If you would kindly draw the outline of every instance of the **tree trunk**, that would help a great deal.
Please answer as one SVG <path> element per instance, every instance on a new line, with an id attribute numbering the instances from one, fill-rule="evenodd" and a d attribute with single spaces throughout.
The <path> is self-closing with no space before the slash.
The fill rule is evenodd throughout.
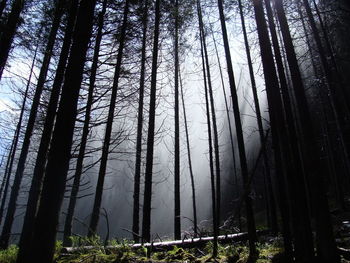
<path id="1" fill-rule="evenodd" d="M 332 225 L 329 210 L 328 201 L 324 184 L 324 178 L 325 180 L 322 164 L 320 159 L 321 155 L 317 143 L 310 113 L 298 64 L 284 10 L 281 0 L 277 0 L 275 3 L 275 7 L 280 25 L 290 71 L 298 109 L 302 132 L 304 147 L 304 156 L 305 170 L 310 183 L 310 190 L 313 210 L 316 222 L 316 232 L 317 254 L 320 261 L 327 262 L 340 262 L 339 254 L 337 254 Z"/>
<path id="2" fill-rule="evenodd" d="M 227 33 L 224 13 L 222 0 L 218 0 L 218 4 L 220 16 L 221 27 L 223 36 L 225 52 L 228 73 L 231 92 L 232 102 L 235 120 L 236 128 L 237 139 L 240 161 L 241 170 L 243 181 L 243 187 L 247 186 L 248 180 L 248 170 L 246 156 L 243 134 L 243 132 L 238 101 L 233 71 L 231 56 L 228 39 Z M 255 243 L 257 239 L 256 234 L 256 230 L 253 210 L 252 205 L 252 201 L 249 193 L 245 198 L 246 209 L 247 217 L 247 221 L 249 237 L 249 244 L 250 254 L 253 258 L 256 254 L 256 248 Z"/>
<path id="3" fill-rule="evenodd" d="M 117 62 L 115 70 L 111 96 L 110 101 L 107 124 L 106 127 L 100 166 L 97 184 L 96 187 L 94 203 L 89 227 L 88 236 L 92 236 L 96 234 L 99 218 L 102 199 L 104 181 L 106 172 L 109 150 L 114 114 L 116 103 L 116 99 L 118 88 L 121 69 L 121 66 L 124 48 L 126 36 L 127 22 L 128 15 L 129 11 L 129 0 L 125 0 L 123 19 L 120 35 L 119 46 L 117 57 Z"/>
<path id="4" fill-rule="evenodd" d="M 48 70 L 57 33 L 60 23 L 61 18 L 63 14 L 63 9 L 65 0 L 59 0 L 56 5 L 54 17 L 47 44 L 44 57 L 39 76 L 34 96 L 26 129 L 23 143 L 21 151 L 18 162 L 14 180 L 12 187 L 9 203 L 7 212 L 2 232 L 0 239 L 0 248 L 7 248 L 10 236 L 15 213 L 16 209 L 16 203 L 22 179 L 28 152 L 30 144 L 31 136 L 34 128 L 35 122 L 36 117 L 39 106 L 41 94 L 45 83 Z"/>
<path id="5" fill-rule="evenodd" d="M 181 239 L 181 219 L 180 196 L 180 148 L 179 125 L 179 53 L 179 17 L 178 19 L 179 13 L 179 7 L 178 0 L 175 0 L 175 34 L 174 39 L 175 71 L 175 105 L 174 109 L 175 117 L 175 132 L 174 136 L 175 142 L 174 148 L 175 150 L 174 155 L 175 153 L 174 172 L 174 190 L 175 194 L 174 215 L 174 232 L 175 240 Z"/>
<path id="6" fill-rule="evenodd" d="M 146 162 L 145 181 L 144 194 L 143 211 L 142 234 L 142 242 L 146 241 L 148 243 L 151 239 L 151 210 L 152 188 L 153 166 L 154 144 L 155 117 L 156 99 L 157 75 L 157 67 L 159 46 L 159 35 L 160 15 L 161 17 L 160 8 L 161 0 L 156 0 L 155 5 L 155 14 L 154 37 L 152 59 L 151 86 L 149 113 L 148 133 L 147 146 Z"/>
<path id="7" fill-rule="evenodd" d="M 7 0 L 2 0 L 0 4 L 0 20 L 2 18 L 4 9 L 5 9 L 7 2 Z"/>
<path id="8" fill-rule="evenodd" d="M 212 29 L 211 27 L 211 31 L 213 39 L 215 50 L 216 55 L 218 62 L 219 69 L 220 75 L 220 79 L 221 81 L 224 98 L 226 114 L 228 123 L 228 127 L 230 136 L 230 142 L 232 153 L 233 168 L 232 175 L 235 181 L 236 191 L 236 198 L 239 198 L 240 194 L 239 190 L 240 191 L 238 183 L 238 174 L 236 164 L 236 158 L 235 154 L 234 141 L 231 122 L 230 115 L 229 107 L 228 105 L 226 93 L 225 86 L 221 64 L 215 37 Z M 243 228 L 242 227 L 241 220 L 240 211 L 238 211 L 238 219 L 239 229 Z"/>
<path id="9" fill-rule="evenodd" d="M 260 143 L 262 147 L 264 146 L 263 141 L 265 137 L 260 108 L 255 78 L 254 74 L 253 67 L 248 39 L 245 24 L 245 20 L 243 12 L 243 8 L 241 0 L 237 1 L 239 2 L 240 15 L 243 33 L 248 65 L 251 84 L 253 95 L 258 127 L 260 139 Z M 276 209 L 274 193 L 273 193 L 271 176 L 270 171 L 270 167 L 266 149 L 264 147 L 263 151 L 264 169 L 266 180 L 267 181 L 268 201 L 269 206 L 268 217 L 269 226 L 273 232 L 277 233 L 278 229 Z"/>
<path id="10" fill-rule="evenodd" d="M 89 81 L 88 96 L 86 104 L 84 124 L 82 134 L 80 146 L 77 161 L 72 188 L 71 195 L 69 201 L 67 213 L 64 226 L 63 243 L 64 247 L 65 246 L 71 245 L 70 237 L 72 234 L 72 224 L 74 213 L 75 208 L 80 185 L 80 180 L 82 175 L 84 158 L 88 135 L 90 130 L 90 126 L 91 110 L 93 102 L 93 96 L 95 85 L 99 59 L 100 46 L 102 38 L 103 29 L 104 23 L 104 17 L 106 12 L 107 4 L 107 0 L 104 0 L 103 4 L 102 9 L 98 17 L 98 26 L 96 38 L 95 43 L 93 59 Z"/>
<path id="11" fill-rule="evenodd" d="M 196 235 L 198 234 L 197 217 L 196 199 L 195 186 L 194 176 L 193 172 L 191 155 L 190 144 L 188 128 L 186 110 L 184 98 L 183 88 L 181 76 L 180 71 L 179 72 L 179 76 L 181 92 L 181 97 L 183 109 L 184 118 L 185 130 L 186 138 L 187 152 L 189 168 L 191 182 L 192 198 L 193 218 L 194 232 Z"/>
<path id="12" fill-rule="evenodd" d="M 142 39 L 141 62 L 140 76 L 139 95 L 138 117 L 137 126 L 137 131 L 136 154 L 135 167 L 134 186 L 133 218 L 133 224 L 132 228 L 133 232 L 133 238 L 135 242 L 139 242 L 139 226 L 140 218 L 139 220 L 140 198 L 140 185 L 141 169 L 142 147 L 142 136 L 143 118 L 144 98 L 145 76 L 146 52 L 147 29 L 148 27 L 148 0 L 144 1 L 144 11 L 142 20 L 143 22 Z"/>
<path id="13" fill-rule="evenodd" d="M 208 85 L 211 81 L 207 74 L 209 74 L 209 67 L 207 67 L 206 60 L 207 62 L 205 48 L 204 31 L 201 8 L 199 0 L 197 0 L 197 9 L 199 25 L 201 51 L 202 67 L 205 94 L 206 116 L 207 120 L 208 134 L 209 158 L 210 173 L 211 183 L 212 205 L 213 230 L 213 257 L 216 258 L 218 253 L 218 245 L 217 241 L 218 233 L 218 223 L 217 200 L 216 187 L 214 167 L 213 144 L 212 135 L 212 131 L 210 115 L 210 109 L 208 89 Z"/>
<path id="14" fill-rule="evenodd" d="M 9 54 L 12 44 L 17 28 L 18 23 L 19 21 L 20 15 L 24 6 L 25 0 L 16 0 L 12 3 L 11 10 L 11 11 L 7 20 L 4 26 L 3 32 L 1 33 L 0 38 L 0 80 L 1 80 L 4 69 L 6 65 Z"/>
<path id="15" fill-rule="evenodd" d="M 52 262 L 55 248 L 55 242 L 60 210 L 63 199 L 71 151 L 72 142 L 74 130 L 74 124 L 76 119 L 78 98 L 81 85 L 88 46 L 92 31 L 94 12 L 94 8 L 96 4 L 96 0 L 81 0 L 72 42 L 72 46 L 65 76 L 61 99 L 58 110 L 56 123 L 52 139 L 51 147 L 48 156 L 48 160 L 43 187 L 32 239 L 30 252 L 27 258 L 27 262 Z"/>
<path id="16" fill-rule="evenodd" d="M 56 74 L 52 88 L 45 121 L 44 128 L 42 135 L 34 169 L 31 187 L 29 193 L 24 221 L 19 243 L 19 249 L 16 263 L 24 263 L 30 251 L 29 251 L 36 214 L 42 186 L 43 178 L 45 175 L 45 170 L 48 150 L 50 143 L 56 115 L 56 111 L 66 66 L 72 39 L 72 36 L 78 8 L 78 0 L 74 0 L 70 6 L 70 10 L 59 61 L 57 67 Z"/>

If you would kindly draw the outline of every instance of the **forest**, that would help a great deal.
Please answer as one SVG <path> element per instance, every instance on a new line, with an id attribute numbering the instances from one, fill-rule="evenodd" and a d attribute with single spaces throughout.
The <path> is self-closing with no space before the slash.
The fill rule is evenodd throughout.
<path id="1" fill-rule="evenodd" d="M 0 0 L 0 263 L 29 263 L 206 262 L 255 262 L 338 263 L 350 260 L 350 0 Z"/>

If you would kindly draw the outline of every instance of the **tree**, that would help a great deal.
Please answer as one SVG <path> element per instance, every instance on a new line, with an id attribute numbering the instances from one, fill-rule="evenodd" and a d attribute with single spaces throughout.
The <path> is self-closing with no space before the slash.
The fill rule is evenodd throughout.
<path id="1" fill-rule="evenodd" d="M 21 151 L 19 158 L 12 188 L 7 212 L 6 217 L 0 239 L 0 247 L 7 248 L 11 232 L 12 225 L 16 208 L 16 203 L 22 179 L 26 161 L 29 149 L 31 138 L 40 101 L 41 94 L 44 87 L 51 58 L 56 38 L 57 32 L 59 28 L 60 21 L 63 14 L 63 9 L 65 0 L 58 0 L 55 7 L 55 12 L 53 22 L 48 39 L 42 64 L 40 71 L 38 80 L 35 92 L 25 133 Z"/>
<path id="2" fill-rule="evenodd" d="M 248 170 L 245 149 L 242 126 L 237 95 L 235 81 L 233 71 L 231 56 L 228 39 L 226 27 L 225 17 L 224 13 L 222 0 L 218 0 L 218 6 L 219 10 L 221 27 L 224 44 L 225 54 L 227 66 L 229 80 L 235 120 L 236 127 L 237 141 L 239 153 L 241 170 L 243 181 L 243 188 L 248 188 Z M 255 243 L 257 239 L 256 234 L 255 222 L 254 217 L 252 206 L 252 201 L 248 190 L 248 194 L 244 197 L 246 206 L 247 219 L 249 242 L 250 256 L 254 257 L 256 254 L 256 248 Z"/>
<path id="3" fill-rule="evenodd" d="M 95 86 L 98 63 L 100 48 L 101 43 L 103 34 L 104 18 L 106 12 L 107 6 L 107 0 L 104 0 L 101 12 L 99 13 L 98 20 L 98 26 L 96 38 L 95 43 L 93 59 L 89 81 L 88 96 L 86 104 L 84 124 L 82 133 L 80 146 L 78 155 L 77 160 L 71 194 L 69 201 L 68 209 L 64 227 L 63 245 L 67 246 L 71 245 L 70 237 L 72 233 L 72 224 L 75 207 L 79 190 L 81 177 L 83 169 L 83 165 L 87 140 L 90 129 L 90 125 L 91 111 L 93 103 L 93 95 Z"/>
<path id="4" fill-rule="evenodd" d="M 72 36 L 78 8 L 78 1 L 75 0 L 71 2 L 69 15 L 59 60 L 56 71 L 56 75 L 53 83 L 44 126 L 36 159 L 31 186 L 30 188 L 22 230 L 19 243 L 19 249 L 17 257 L 17 263 L 25 262 L 28 255 L 31 242 L 32 232 L 34 227 L 37 210 L 44 176 L 45 176 L 46 161 L 49 147 L 51 140 L 52 132 L 54 128 L 54 123 L 56 115 L 56 111 L 60 94 L 69 52 L 71 46 Z"/>
<path id="5" fill-rule="evenodd" d="M 69 58 L 65 75 L 65 79 L 62 90 L 62 94 L 58 110 L 56 123 L 53 134 L 51 146 L 48 156 L 48 160 L 45 177 L 32 239 L 30 252 L 26 261 L 37 262 L 52 262 L 55 248 L 55 240 L 60 209 L 62 203 L 70 157 L 74 127 L 77 111 L 77 105 L 80 87 L 82 80 L 85 59 L 92 30 L 94 11 L 96 0 L 84 0 L 80 2 L 75 29 L 73 36 L 71 52 Z"/>
<path id="6" fill-rule="evenodd" d="M 143 211 L 142 234 L 142 241 L 150 242 L 151 238 L 151 212 L 152 190 L 153 163 L 154 147 L 154 139 L 155 121 L 156 99 L 157 77 L 157 69 L 159 46 L 159 31 L 160 19 L 161 15 L 160 10 L 161 0 L 156 0 L 155 5 L 155 14 L 154 35 L 153 46 L 152 59 L 151 82 L 150 104 L 149 109 L 148 135 L 147 144 L 146 165 L 144 194 Z"/>
<path id="7" fill-rule="evenodd" d="M 139 89 L 139 99 L 137 127 L 136 151 L 135 170 L 134 183 L 133 216 L 133 224 L 132 228 L 134 241 L 137 242 L 139 241 L 139 225 L 140 191 L 141 164 L 142 150 L 142 135 L 143 117 L 144 99 L 145 77 L 146 51 L 147 32 L 148 24 L 148 1 L 146 0 L 143 5 L 142 28 L 142 37 L 141 60 L 140 78 Z"/>
<path id="8" fill-rule="evenodd" d="M 103 144 L 101 160 L 99 172 L 98 179 L 96 187 L 95 196 L 91 219 L 90 220 L 88 235 L 89 236 L 95 235 L 98 223 L 102 198 L 103 188 L 107 165 L 109 149 L 115 108 L 120 75 L 124 48 L 125 44 L 126 36 L 127 23 L 129 8 L 130 1 L 126 0 L 125 3 L 123 17 L 122 25 L 120 34 L 119 45 L 117 60 L 114 76 L 109 108 L 104 140 Z"/>
<path id="9" fill-rule="evenodd" d="M 15 0 L 12 4 L 10 13 L 4 27 L 3 31 L 0 36 L 0 47 L 1 45 L 0 54 L 0 81 L 2 77 L 2 76 L 9 54 L 12 44 L 17 28 L 17 26 L 19 22 L 21 13 L 23 9 L 25 2 L 25 0 Z M 7 4 L 3 0 L 4 5 Z"/>

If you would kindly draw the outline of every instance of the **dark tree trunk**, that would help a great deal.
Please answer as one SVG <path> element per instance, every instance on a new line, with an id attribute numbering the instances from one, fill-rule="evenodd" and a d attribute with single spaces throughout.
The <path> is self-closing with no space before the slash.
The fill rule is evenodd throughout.
<path id="1" fill-rule="evenodd" d="M 159 35 L 160 15 L 161 17 L 160 8 L 161 0 L 156 0 L 155 5 L 155 14 L 154 37 L 152 59 L 151 86 L 149 113 L 148 133 L 146 161 L 145 182 L 144 194 L 143 211 L 142 234 L 142 241 L 150 242 L 151 238 L 151 212 L 152 190 L 153 165 L 154 145 L 155 116 L 156 100 L 157 76 L 157 71 L 159 44 Z"/>
<path id="2" fill-rule="evenodd" d="M 206 38 L 204 30 L 204 25 L 202 17 L 201 8 L 199 7 L 200 15 L 199 19 L 200 25 L 200 29 L 202 32 L 202 39 L 204 55 L 206 69 L 207 71 L 207 79 L 209 99 L 211 111 L 212 124 L 213 128 L 213 140 L 214 146 L 215 164 L 216 186 L 216 203 L 217 227 L 220 223 L 221 195 L 220 161 L 218 135 L 216 119 L 215 106 L 213 92 L 211 76 L 208 53 L 207 49 Z"/>
<path id="3" fill-rule="evenodd" d="M 139 98 L 138 114 L 137 131 L 136 154 L 135 167 L 134 186 L 134 190 L 133 215 L 133 224 L 132 228 L 133 232 L 133 238 L 135 242 L 139 242 L 140 233 L 139 229 L 139 225 L 140 219 L 139 220 L 140 198 L 140 185 L 141 169 L 142 147 L 142 136 L 143 118 L 144 98 L 145 76 L 146 52 L 147 29 L 148 27 L 148 0 L 144 1 L 144 11 L 142 21 L 143 21 L 142 40 L 141 63 L 140 75 Z"/>
<path id="4" fill-rule="evenodd" d="M 59 0 L 56 5 L 54 17 L 48 40 L 42 65 L 40 71 L 38 80 L 35 92 L 25 133 L 22 147 L 18 162 L 14 180 L 12 187 L 8 208 L 2 232 L 0 239 L 0 247 L 5 248 L 8 246 L 12 226 L 16 209 L 16 203 L 22 179 L 28 152 L 30 144 L 31 136 L 34 128 L 35 122 L 36 117 L 39 106 L 41 94 L 45 83 L 48 70 L 56 37 L 62 15 L 63 15 L 64 7 L 65 0 Z"/>
<path id="5" fill-rule="evenodd" d="M 140 185 L 141 169 L 142 147 L 142 138 L 143 116 L 144 98 L 145 76 L 146 52 L 147 29 L 148 27 L 148 1 L 144 1 L 144 11 L 142 19 L 143 23 L 142 39 L 141 62 L 140 78 L 139 95 L 138 119 L 137 130 L 136 154 L 135 167 L 134 186 L 134 190 L 133 217 L 133 227 L 132 225 L 133 233 L 133 238 L 135 242 L 139 242 L 139 223 L 140 193 Z"/>
<path id="6" fill-rule="evenodd" d="M 52 262 L 55 248 L 55 242 L 60 210 L 63 199 L 71 151 L 72 142 L 74 130 L 74 124 L 76 119 L 78 98 L 81 85 L 88 46 L 92 31 L 94 12 L 96 0 L 82 0 L 79 7 L 75 30 L 73 35 L 72 46 L 66 70 L 61 99 L 58 110 L 56 123 L 53 134 L 51 146 L 48 156 L 48 160 L 44 182 L 34 229 L 30 252 L 27 258 L 27 262 Z"/>
<path id="7" fill-rule="evenodd" d="M 120 34 L 118 54 L 117 55 L 117 61 L 115 70 L 111 96 L 110 101 L 107 123 L 106 127 L 100 166 L 97 184 L 96 187 L 94 203 L 89 227 L 88 236 L 91 236 L 96 234 L 99 218 L 102 199 L 104 181 L 106 172 L 109 150 L 113 122 L 116 103 L 116 99 L 118 88 L 122 61 L 125 42 L 126 36 L 127 23 L 129 8 L 129 0 L 126 0 L 124 8 L 123 20 Z"/>
<path id="8" fill-rule="evenodd" d="M 180 71 L 179 72 L 179 76 L 181 92 L 181 97 L 183 109 L 184 118 L 185 130 L 186 138 L 187 152 L 189 169 L 191 182 L 192 197 L 192 201 L 193 217 L 194 232 L 197 236 L 198 232 L 197 219 L 196 196 L 195 185 L 194 176 L 193 172 L 191 155 L 190 144 L 188 127 L 187 120 L 186 110 L 184 98 L 183 88 L 181 76 Z"/>
<path id="9" fill-rule="evenodd" d="M 281 99 L 275 65 L 274 64 L 270 41 L 268 37 L 268 33 L 264 15 L 262 0 L 254 0 L 254 7 L 259 39 L 262 59 L 266 84 L 266 89 L 268 100 L 270 117 L 270 121 L 273 133 L 274 145 L 278 147 L 282 155 L 282 161 L 285 167 L 287 183 L 289 190 L 292 214 L 292 221 L 296 240 L 295 247 L 297 260 L 306 260 L 305 262 L 312 261 L 314 256 L 312 237 L 307 201 L 305 185 L 303 174 L 303 168 L 299 153 L 298 144 L 296 137 L 296 133 L 294 125 L 294 120 L 289 106 L 287 110 L 288 104 L 283 108 Z M 288 94 L 282 87 L 282 94 L 284 99 L 289 99 Z M 284 109 L 288 111 L 290 115 L 286 115 L 286 120 L 283 114 Z M 283 180 L 280 173 L 277 177 L 278 180 Z M 288 125 L 288 133 L 285 125 Z"/>
<path id="10" fill-rule="evenodd" d="M 218 253 L 218 245 L 217 241 L 218 233 L 218 225 L 217 198 L 215 177 L 214 166 L 213 145 L 210 109 L 209 98 L 208 85 L 210 85 L 211 80 L 209 76 L 210 72 L 209 73 L 209 68 L 206 62 L 207 62 L 206 51 L 205 53 L 206 46 L 204 34 L 204 28 L 202 18 L 202 12 L 200 2 L 201 1 L 197 0 L 197 9 L 199 25 L 200 39 L 202 66 L 203 77 L 205 93 L 206 116 L 207 120 L 208 134 L 209 158 L 210 173 L 211 183 L 212 205 L 213 230 L 213 257 L 216 258 Z"/>
<path id="11" fill-rule="evenodd" d="M 330 94 L 330 99 L 333 106 L 336 112 L 337 118 L 339 122 L 340 128 L 347 152 L 348 156 L 350 156 L 350 125 L 348 125 L 350 117 L 350 92 L 342 85 L 338 85 L 336 78 L 340 79 L 339 75 L 333 73 L 331 67 L 328 63 L 325 50 L 322 43 L 312 12 L 311 8 L 307 0 L 299 0 L 300 3 L 302 1 L 304 7 L 311 27 L 313 36 L 316 43 L 317 48 L 318 52 L 325 75 L 328 83 Z"/>
<path id="12" fill-rule="evenodd" d="M 305 170 L 307 174 L 307 178 L 310 182 L 310 189 L 312 203 L 316 224 L 316 232 L 317 254 L 318 258 L 323 262 L 340 262 L 339 254 L 337 254 L 328 204 L 324 182 L 324 170 L 320 159 L 321 155 L 316 140 L 311 115 L 309 109 L 299 68 L 289 28 L 281 0 L 277 0 L 275 3 L 275 7 L 280 25 L 292 80 L 301 126 L 303 139 Z"/>
<path id="13" fill-rule="evenodd" d="M 71 244 L 70 236 L 72 235 L 72 225 L 74 213 L 75 208 L 80 185 L 80 180 L 82 175 L 84 158 L 88 135 L 90 130 L 90 125 L 91 111 L 93 103 L 93 96 L 95 85 L 96 77 L 98 66 L 98 62 L 103 30 L 104 22 L 104 17 L 106 12 L 107 6 L 107 0 L 104 0 L 102 9 L 98 17 L 98 26 L 96 38 L 95 43 L 93 59 L 89 81 L 88 96 L 86 104 L 84 124 L 82 134 L 80 146 L 77 161 L 72 188 L 71 195 L 69 201 L 67 213 L 64 226 L 63 243 L 64 246 L 70 246 Z"/>
<path id="14" fill-rule="evenodd" d="M 175 0 L 175 31 L 174 42 L 175 48 L 174 46 L 175 64 L 175 105 L 174 109 L 175 113 L 175 135 L 174 133 L 175 144 L 174 148 L 175 150 L 174 155 L 175 153 L 174 172 L 174 190 L 175 194 L 174 215 L 174 232 L 175 240 L 181 239 L 181 219 L 180 196 L 180 148 L 179 125 L 179 17 L 178 19 L 179 13 L 179 7 L 178 0 Z"/>
<path id="15" fill-rule="evenodd" d="M 264 131 L 258 96 L 257 91 L 256 83 L 254 74 L 253 67 L 248 39 L 245 24 L 245 22 L 241 0 L 237 1 L 239 2 L 240 15 L 243 33 L 249 71 L 250 78 L 254 101 L 256 117 L 257 117 L 257 122 L 259 131 L 260 141 L 261 146 L 264 147 L 263 150 L 264 170 L 267 186 L 268 198 L 267 196 L 269 206 L 268 207 L 268 220 L 269 226 L 273 232 L 277 233 L 278 229 L 275 199 L 273 191 L 272 184 L 269 161 L 268 159 L 267 152 L 264 146 L 263 141 L 265 136 Z"/>
<path id="16" fill-rule="evenodd" d="M 223 75 L 221 63 L 219 55 L 215 37 L 212 28 L 211 29 L 211 33 L 212 33 L 215 50 L 216 55 L 218 62 L 219 69 L 220 75 L 220 79 L 221 81 L 224 98 L 226 114 L 228 123 L 228 127 L 230 136 L 230 142 L 232 153 L 233 169 L 232 174 L 232 178 L 234 178 L 236 189 L 235 188 L 236 194 L 235 192 L 236 197 L 234 198 L 238 199 L 240 195 L 240 189 L 238 183 L 238 176 L 236 164 L 236 160 L 234 144 L 234 139 L 232 130 L 232 126 L 230 117 L 230 113 L 227 98 L 225 87 L 225 83 Z M 239 229 L 243 228 L 242 227 L 241 221 L 240 210 L 238 212 L 238 219 Z"/>
<path id="17" fill-rule="evenodd" d="M 2 18 L 4 9 L 5 9 L 7 2 L 7 0 L 2 0 L 0 4 L 0 20 Z"/>
<path id="18" fill-rule="evenodd" d="M 223 36 L 225 52 L 228 73 L 231 92 L 232 102 L 235 120 L 236 128 L 237 139 L 240 161 L 241 170 L 243 181 L 243 187 L 246 188 L 248 181 L 248 171 L 246 155 L 243 134 L 242 124 L 241 120 L 239 107 L 237 94 L 233 71 L 231 56 L 228 39 L 222 0 L 218 0 L 218 4 L 220 16 L 221 27 Z M 252 257 L 256 255 L 256 248 L 255 243 L 257 239 L 256 234 L 256 230 L 251 198 L 249 192 L 245 197 L 246 210 L 247 216 L 247 220 L 249 239 L 249 244 L 250 254 Z"/>
<path id="19" fill-rule="evenodd" d="M 20 16 L 21 13 L 24 6 L 25 0 L 15 0 L 12 4 L 10 13 L 8 18 L 1 33 L 0 38 L 0 80 L 1 80 L 4 69 L 6 65 L 9 54 L 16 31 Z"/>
<path id="20" fill-rule="evenodd" d="M 78 8 L 78 0 L 74 0 L 70 6 L 70 10 L 59 61 L 57 66 L 56 75 L 53 84 L 45 121 L 44 128 L 41 139 L 34 169 L 31 187 L 29 193 L 27 204 L 26 212 L 19 243 L 19 249 L 16 263 L 21 263 L 26 262 L 26 259 L 29 253 L 30 246 L 39 199 L 46 165 L 47 155 L 50 143 L 56 115 L 56 111 L 66 66 L 72 39 L 72 36 Z"/>

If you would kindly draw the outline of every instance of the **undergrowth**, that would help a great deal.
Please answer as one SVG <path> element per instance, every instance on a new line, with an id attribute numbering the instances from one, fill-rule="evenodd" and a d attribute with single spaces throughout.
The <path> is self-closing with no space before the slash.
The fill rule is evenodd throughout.
<path id="1" fill-rule="evenodd" d="M 276 260 L 282 252 L 281 245 L 277 242 L 258 243 L 257 248 L 260 256 L 257 259 L 249 261 L 249 251 L 246 243 L 237 243 L 229 245 L 219 245 L 217 258 L 212 258 L 213 243 L 209 242 L 203 247 L 199 247 L 187 249 L 175 246 L 170 250 L 164 250 L 150 251 L 149 248 L 142 247 L 137 249 L 133 249 L 130 242 L 124 240 L 120 242 L 113 240 L 108 242 L 109 248 L 107 250 L 98 237 L 89 238 L 77 237 L 71 239 L 73 247 L 80 248 L 73 253 L 62 253 L 62 241 L 56 242 L 56 252 L 54 258 L 54 263 L 113 263 L 144 262 L 192 262 L 199 263 L 210 262 L 246 263 L 250 262 L 263 263 L 274 263 L 283 262 L 283 260 Z M 18 249 L 14 244 L 6 250 L 0 251 L 0 263 L 15 263 L 16 256 Z M 90 249 L 84 249 L 87 245 Z"/>

